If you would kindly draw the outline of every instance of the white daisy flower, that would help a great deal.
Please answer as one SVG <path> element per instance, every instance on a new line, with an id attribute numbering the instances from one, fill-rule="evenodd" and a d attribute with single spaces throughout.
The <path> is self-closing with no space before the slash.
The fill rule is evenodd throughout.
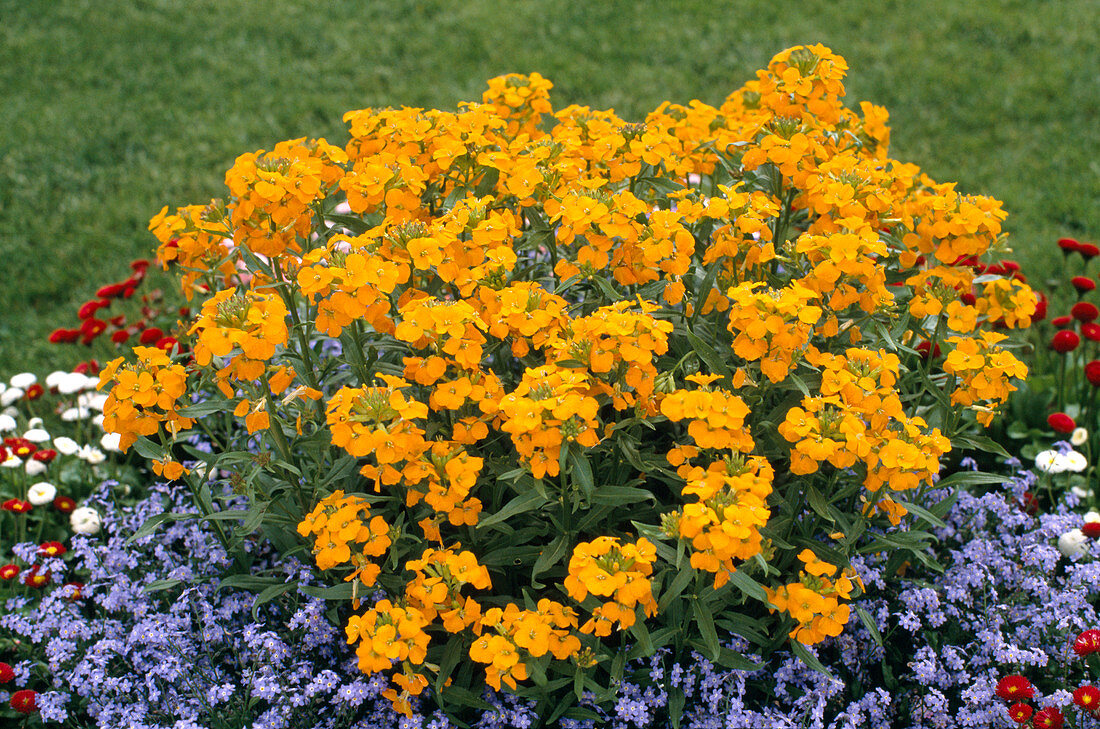
<path id="1" fill-rule="evenodd" d="M 17 426 L 16 420 L 12 416 L 5 413 L 6 414 L 0 414 L 0 432 L 8 432 L 14 430 Z"/>
<path id="2" fill-rule="evenodd" d="M 32 504 L 38 506 L 44 505 L 52 502 L 57 494 L 57 489 L 53 484 L 44 481 L 33 484 L 28 490 L 27 495 L 27 500 Z"/>
<path id="3" fill-rule="evenodd" d="M 1078 473 L 1084 471 L 1088 466 L 1087 458 L 1079 452 L 1075 451 L 1071 451 L 1061 456 L 1066 462 L 1067 470 Z"/>
<path id="4" fill-rule="evenodd" d="M 111 452 L 121 452 L 120 446 L 121 435 L 117 433 L 105 433 L 100 440 L 100 444 L 103 450 Z"/>
<path id="5" fill-rule="evenodd" d="M 37 382 L 37 377 L 32 373 L 24 372 L 13 376 L 10 381 L 12 387 L 25 390 Z"/>
<path id="6" fill-rule="evenodd" d="M 65 436 L 61 436 L 54 439 L 53 442 L 55 449 L 60 453 L 64 455 L 74 455 L 80 450 L 80 446 L 71 438 Z"/>
<path id="7" fill-rule="evenodd" d="M 1058 549 L 1065 557 L 1070 558 L 1076 555 L 1084 555 L 1088 550 L 1088 544 L 1089 540 L 1080 529 L 1074 529 L 1061 535 L 1058 540 Z"/>
<path id="8" fill-rule="evenodd" d="M 33 443 L 44 443 L 50 441 L 50 434 L 45 430 L 41 428 L 32 428 L 23 434 L 23 438 Z"/>
<path id="9" fill-rule="evenodd" d="M 1088 440 L 1089 435 L 1087 429 L 1078 426 L 1072 433 L 1070 437 L 1070 443 L 1074 446 L 1080 446 L 1086 443 Z"/>
<path id="10" fill-rule="evenodd" d="M 102 523 L 100 515 L 93 509 L 89 507 L 79 507 L 73 511 L 70 517 L 70 525 L 75 533 L 87 535 L 94 535 L 100 531 Z"/>
<path id="11" fill-rule="evenodd" d="M 46 464 L 36 460 L 31 459 L 26 461 L 25 468 L 26 473 L 30 476 L 36 476 L 46 472 L 47 468 Z"/>
<path id="12" fill-rule="evenodd" d="M 9 406 L 18 401 L 25 395 L 25 391 L 23 389 L 15 387 L 10 387 L 0 394 L 0 405 Z"/>

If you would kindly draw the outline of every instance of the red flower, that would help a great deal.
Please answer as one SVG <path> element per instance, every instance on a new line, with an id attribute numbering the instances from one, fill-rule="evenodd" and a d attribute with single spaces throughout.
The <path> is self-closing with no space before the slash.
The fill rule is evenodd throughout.
<path id="1" fill-rule="evenodd" d="M 18 576 L 21 570 L 16 564 L 8 564 L 0 567 L 0 579 L 7 580 L 11 580 Z"/>
<path id="2" fill-rule="evenodd" d="M 80 335 L 79 329 L 73 329 L 59 328 L 50 333 L 48 339 L 50 343 L 69 343 L 76 342 Z"/>
<path id="3" fill-rule="evenodd" d="M 137 259 L 132 261 L 130 265 L 131 269 L 136 272 L 140 272 L 144 273 L 146 269 L 150 266 L 150 261 L 146 259 Z"/>
<path id="4" fill-rule="evenodd" d="M 1093 291 L 1096 287 L 1096 283 L 1091 278 L 1083 276 L 1075 276 L 1071 278 L 1071 283 L 1076 290 L 1081 294 Z"/>
<path id="5" fill-rule="evenodd" d="M 1064 724 L 1064 717 L 1061 711 L 1055 707 L 1045 707 L 1035 714 L 1033 720 L 1033 726 L 1037 729 L 1061 729 Z"/>
<path id="6" fill-rule="evenodd" d="M 71 588 L 67 596 L 66 596 L 68 600 L 73 601 L 81 599 L 83 597 L 82 592 L 82 588 L 84 587 L 84 583 L 78 582 L 68 582 L 63 585 L 64 588 Z"/>
<path id="7" fill-rule="evenodd" d="M 1026 491 L 1017 503 L 1021 510 L 1030 515 L 1034 515 L 1037 513 L 1039 506 L 1038 500 L 1032 492 Z"/>
<path id="8" fill-rule="evenodd" d="M 110 301 L 106 299 L 90 300 L 83 304 L 78 311 L 78 318 L 81 320 L 85 320 L 95 315 L 98 310 L 110 306 Z"/>
<path id="9" fill-rule="evenodd" d="M 13 454 L 21 458 L 29 457 L 35 453 L 38 449 L 37 445 L 26 439 L 13 437 L 4 439 L 3 443 Z"/>
<path id="10" fill-rule="evenodd" d="M 1018 724 L 1025 724 L 1031 718 L 1033 711 L 1032 706 L 1022 703 L 1017 703 L 1008 708 L 1009 717 Z"/>
<path id="11" fill-rule="evenodd" d="M 1074 420 L 1066 414 L 1061 412 L 1057 412 L 1050 415 L 1047 420 L 1049 426 L 1057 433 L 1071 433 L 1076 427 Z"/>
<path id="12" fill-rule="evenodd" d="M 145 345 L 155 344 L 158 341 L 164 337 L 163 331 L 156 327 L 151 327 L 143 331 L 139 339 L 140 344 Z"/>
<path id="13" fill-rule="evenodd" d="M 27 388 L 25 394 L 25 398 L 31 401 L 39 399 L 45 392 L 44 388 L 41 384 L 35 383 Z"/>
<path id="14" fill-rule="evenodd" d="M 1011 675 L 1003 678 L 999 681 L 995 691 L 996 695 L 1001 698 L 1007 700 L 1013 700 L 1025 698 L 1029 699 L 1034 697 L 1034 688 L 1026 678 L 1020 675 Z"/>
<path id="15" fill-rule="evenodd" d="M 1050 344 L 1050 348 L 1059 353 L 1067 353 L 1076 349 L 1080 343 L 1080 338 L 1075 332 L 1068 330 L 1062 330 L 1055 334 Z"/>
<path id="16" fill-rule="evenodd" d="M 1071 316 L 1066 315 L 1066 316 L 1057 317 L 1051 320 L 1051 323 L 1058 329 L 1064 329 L 1072 324 L 1073 320 Z"/>
<path id="17" fill-rule="evenodd" d="M 1092 360 L 1085 365 L 1084 370 L 1085 376 L 1089 383 L 1096 387 L 1100 387 L 1100 360 Z"/>
<path id="18" fill-rule="evenodd" d="M 170 336 L 162 338 L 156 342 L 155 347 L 169 353 L 178 346 L 178 340 Z"/>
<path id="19" fill-rule="evenodd" d="M 28 512 L 33 509 L 33 505 L 28 502 L 17 499 L 10 499 L 0 504 L 0 509 L 6 510 L 15 513 L 20 514 Z"/>
<path id="20" fill-rule="evenodd" d="M 1095 539 L 1100 537 L 1100 522 L 1085 522 L 1082 527 L 1082 533 L 1087 537 Z"/>
<path id="21" fill-rule="evenodd" d="M 102 320 L 93 317 L 84 321 L 80 328 L 81 340 L 81 344 L 89 345 L 97 337 L 105 331 L 107 327 L 107 323 Z"/>
<path id="22" fill-rule="evenodd" d="M 1100 248 L 1093 244 L 1087 243 L 1079 243 L 1077 249 L 1077 250 L 1085 259 L 1087 261 L 1099 255 L 1100 255 Z"/>
<path id="23" fill-rule="evenodd" d="M 11 682 L 14 678 L 14 671 L 8 663 L 4 662 L 0 662 L 0 684 L 5 684 Z"/>
<path id="24" fill-rule="evenodd" d="M 1093 710 L 1100 706 L 1100 689 L 1091 685 L 1085 685 L 1080 687 L 1073 692 L 1073 703 L 1086 710 Z"/>
<path id="25" fill-rule="evenodd" d="M 51 572 L 47 570 L 39 572 L 39 565 L 33 565 L 24 572 L 22 582 L 26 585 L 39 588 L 47 585 L 50 581 Z"/>
<path id="26" fill-rule="evenodd" d="M 1032 321 L 1035 322 L 1043 320 L 1046 318 L 1048 311 L 1048 301 L 1045 295 L 1041 293 L 1038 294 L 1038 299 L 1035 310 L 1032 316 Z"/>
<path id="27" fill-rule="evenodd" d="M 923 341 L 917 345 L 916 349 L 923 359 L 927 360 L 930 356 L 933 358 L 939 358 L 941 351 L 938 344 L 933 347 L 930 341 Z"/>
<path id="28" fill-rule="evenodd" d="M 972 306 L 976 303 L 976 299 L 975 295 L 969 292 L 960 294 L 960 299 L 965 305 Z"/>
<path id="29" fill-rule="evenodd" d="M 64 555 L 67 551 L 66 547 L 61 542 L 55 541 L 51 541 L 40 544 L 38 552 L 41 554 L 56 557 Z"/>
<path id="30" fill-rule="evenodd" d="M 1014 273 L 1018 272 L 1022 269 L 1018 262 L 1010 260 L 1003 260 L 1000 264 L 1006 271 Z"/>
<path id="31" fill-rule="evenodd" d="M 101 298 L 108 299 L 122 296 L 126 287 L 126 282 L 112 284 L 102 287 L 96 292 L 96 296 Z"/>
<path id="32" fill-rule="evenodd" d="M 1081 332 L 1085 338 L 1091 341 L 1100 341 L 1100 325 L 1093 323 L 1086 323 L 1081 325 Z"/>
<path id="33" fill-rule="evenodd" d="M 1100 630 L 1094 629 L 1089 629 L 1080 633 L 1074 641 L 1073 646 L 1074 652 L 1079 656 L 1084 657 L 1100 651 Z"/>
<path id="34" fill-rule="evenodd" d="M 1069 255 L 1069 254 L 1077 251 L 1080 245 L 1075 239 L 1069 238 L 1060 238 L 1057 242 L 1058 247 L 1060 248 L 1064 255 Z"/>
<path id="35" fill-rule="evenodd" d="M 52 501 L 54 508 L 55 508 L 63 513 L 71 513 L 76 507 L 75 500 L 67 496 L 58 496 Z"/>
<path id="36" fill-rule="evenodd" d="M 99 373 L 100 367 L 96 359 L 92 359 L 85 362 L 80 363 L 72 370 L 77 373 L 88 375 L 94 375 Z"/>
<path id="37" fill-rule="evenodd" d="M 121 329 L 112 333 L 111 338 L 112 343 L 117 344 L 122 344 L 126 342 L 129 338 L 130 334 L 124 329 Z"/>
<path id="38" fill-rule="evenodd" d="M 1084 301 L 1075 303 L 1071 309 L 1071 315 L 1076 319 L 1083 322 L 1091 322 L 1100 317 L 1100 310 L 1092 303 Z"/>
<path id="39" fill-rule="evenodd" d="M 11 696 L 10 705 L 16 711 L 23 714 L 30 714 L 37 710 L 37 706 L 36 702 L 37 694 L 33 690 L 25 689 L 16 692 Z"/>

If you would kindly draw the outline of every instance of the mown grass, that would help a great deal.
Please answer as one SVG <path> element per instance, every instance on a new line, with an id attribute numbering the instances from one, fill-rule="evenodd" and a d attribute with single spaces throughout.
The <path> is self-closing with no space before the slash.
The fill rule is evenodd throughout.
<path id="1" fill-rule="evenodd" d="M 125 274 L 125 262 L 151 250 L 146 220 L 164 205 L 203 202 L 221 193 L 223 173 L 237 155 L 305 134 L 343 141 L 342 112 L 368 106 L 402 105 L 453 108 L 459 100 L 479 98 L 485 79 L 508 71 L 538 71 L 555 82 L 554 104 L 582 103 L 637 118 L 663 100 L 719 102 L 780 50 L 799 43 L 822 42 L 848 58 L 850 104 L 866 98 L 891 111 L 894 157 L 921 165 L 932 177 L 1005 200 L 1016 254 L 1041 277 L 1055 272 L 1052 243 L 1058 236 L 1100 237 L 1100 49 L 1100 16 L 1091 0 L 991 0 L 980 3 L 810 0 L 796 4 L 742 0 L 736 3 L 639 1 L 631 2 L 389 0 L 385 3 L 242 0 L 237 2 L 141 0 L 124 3 L 75 0 L 63 3 L 0 3 L 0 248 L 4 272 L 0 295 L 0 374 L 26 369 L 43 372 L 78 361 L 82 351 L 46 344 L 47 332 L 75 319 L 75 309 L 100 283 Z"/>

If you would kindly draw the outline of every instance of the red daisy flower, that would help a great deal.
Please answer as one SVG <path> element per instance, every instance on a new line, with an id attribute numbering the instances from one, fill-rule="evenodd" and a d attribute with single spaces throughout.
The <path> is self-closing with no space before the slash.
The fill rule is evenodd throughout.
<path id="1" fill-rule="evenodd" d="M 48 337 L 49 342 L 54 343 L 72 343 L 78 341 L 80 334 L 80 329 L 56 328 Z"/>
<path id="2" fill-rule="evenodd" d="M 107 322 L 94 317 L 84 321 L 80 328 L 81 340 L 81 344 L 89 345 L 97 337 L 107 329 Z"/>
<path id="3" fill-rule="evenodd" d="M 1061 412 L 1057 412 L 1048 416 L 1047 423 L 1056 433 L 1071 433 L 1076 428 L 1076 424 L 1072 418 L 1066 414 Z"/>
<path id="4" fill-rule="evenodd" d="M 1100 689 L 1091 685 L 1085 685 L 1080 687 L 1073 692 L 1073 703 L 1086 710 L 1093 710 L 1100 706 Z"/>
<path id="5" fill-rule="evenodd" d="M 1073 318 L 1068 315 L 1056 317 L 1050 321 L 1057 329 L 1064 329 L 1072 324 Z"/>
<path id="6" fill-rule="evenodd" d="M 1092 323 L 1084 323 L 1081 327 L 1081 334 L 1087 339 L 1091 341 L 1100 341 L 1100 324 Z"/>
<path id="7" fill-rule="evenodd" d="M 1061 729 L 1064 724 L 1064 717 L 1061 711 L 1055 707 L 1045 707 L 1035 714 L 1033 720 L 1033 726 L 1037 729 Z"/>
<path id="8" fill-rule="evenodd" d="M 1100 387 L 1100 360 L 1092 360 L 1085 365 L 1084 370 L 1085 376 L 1089 383 L 1096 387 Z"/>
<path id="9" fill-rule="evenodd" d="M 27 388 L 24 396 L 27 400 L 32 401 L 39 399 L 45 392 L 44 388 L 41 384 L 35 383 Z"/>
<path id="10" fill-rule="evenodd" d="M 1074 639 L 1073 648 L 1074 652 L 1079 656 L 1084 657 L 1100 651 L 1100 630 L 1094 629 L 1090 629 L 1082 632 Z"/>
<path id="11" fill-rule="evenodd" d="M 60 542 L 56 541 L 50 541 L 41 544 L 38 550 L 40 554 L 46 555 L 54 557 L 59 557 L 63 555 L 67 552 L 67 548 Z"/>
<path id="12" fill-rule="evenodd" d="M 37 695 L 33 690 L 25 689 L 16 692 L 11 696 L 10 705 L 16 711 L 23 714 L 29 714 L 34 712 L 38 709 L 36 701 Z"/>
<path id="13" fill-rule="evenodd" d="M 50 463 L 56 458 L 58 454 L 56 450 L 52 449 L 44 449 L 36 452 L 32 455 L 33 460 L 44 463 Z"/>
<path id="14" fill-rule="evenodd" d="M 7 580 L 11 580 L 18 576 L 21 570 L 16 564 L 8 564 L 0 567 L 0 579 Z"/>
<path id="15" fill-rule="evenodd" d="M 49 570 L 40 571 L 38 565 L 33 565 L 25 571 L 22 580 L 23 584 L 33 587 L 40 588 L 49 584 L 51 574 Z"/>
<path id="16" fill-rule="evenodd" d="M 28 502 L 17 499 L 10 499 L 0 504 L 0 509 L 10 511 L 19 514 L 27 513 L 33 509 L 33 505 Z"/>
<path id="17" fill-rule="evenodd" d="M 1077 251 L 1080 245 L 1075 239 L 1069 238 L 1060 238 L 1056 243 L 1065 256 Z"/>
<path id="18" fill-rule="evenodd" d="M 176 338 L 169 336 L 162 338 L 155 343 L 155 347 L 169 353 L 176 347 L 178 346 L 178 342 Z"/>
<path id="19" fill-rule="evenodd" d="M 130 336 L 129 332 L 123 329 L 121 329 L 112 333 L 110 338 L 112 343 L 117 344 L 123 344 L 128 340 Z"/>
<path id="20" fill-rule="evenodd" d="M 1071 283 L 1078 293 L 1083 294 L 1095 290 L 1096 284 L 1091 278 L 1083 276 L 1075 276 L 1071 278 Z"/>
<path id="21" fill-rule="evenodd" d="M 1100 522 L 1085 522 L 1082 527 L 1081 532 L 1087 537 L 1095 539 L 1100 537 Z"/>
<path id="22" fill-rule="evenodd" d="M 105 285 L 96 291 L 96 296 L 101 298 L 108 299 L 119 297 L 123 295 L 126 287 L 126 282 Z"/>
<path id="23" fill-rule="evenodd" d="M 1030 683 L 1028 679 L 1020 675 L 1011 675 L 1003 678 L 998 682 L 995 692 L 997 696 L 1005 700 L 1029 699 L 1034 697 L 1034 688 Z"/>
<path id="24" fill-rule="evenodd" d="M 1017 703 L 1008 708 L 1008 712 L 1011 719 L 1018 724 L 1025 724 L 1031 717 L 1033 713 L 1033 709 L 1030 705 L 1022 703 Z"/>
<path id="25" fill-rule="evenodd" d="M 150 345 L 155 343 L 164 337 L 164 334 L 162 330 L 156 327 L 151 327 L 144 330 L 141 334 L 139 340 L 140 344 L 145 345 Z"/>
<path id="26" fill-rule="evenodd" d="M 11 682 L 14 678 L 14 671 L 8 663 L 4 662 L 0 662 L 0 684 L 5 684 Z"/>
<path id="27" fill-rule="evenodd" d="M 1039 292 L 1035 311 L 1032 316 L 1032 321 L 1035 322 L 1043 320 L 1046 318 L 1048 311 L 1048 301 L 1045 295 Z"/>
<path id="28" fill-rule="evenodd" d="M 78 373 L 88 375 L 94 375 L 99 373 L 100 367 L 96 359 L 92 359 L 85 362 L 79 363 L 72 371 Z"/>
<path id="29" fill-rule="evenodd" d="M 1100 309 L 1095 305 L 1089 302 L 1082 301 L 1075 303 L 1071 309 L 1071 316 L 1076 319 L 1083 322 L 1091 322 L 1100 317 Z"/>
<path id="30" fill-rule="evenodd" d="M 75 500 L 67 496 L 57 496 L 53 501 L 54 508 L 55 508 L 63 513 L 69 513 L 76 509 L 76 505 Z"/>
<path id="31" fill-rule="evenodd" d="M 1059 353 L 1067 353 L 1076 349 L 1080 343 L 1080 338 L 1075 332 L 1068 330 L 1062 330 L 1055 334 L 1050 344 L 1050 348 Z"/>
<path id="32" fill-rule="evenodd" d="M 1021 510 L 1030 515 L 1035 515 L 1038 511 L 1039 505 L 1038 500 L 1032 492 L 1026 491 L 1017 503 Z"/>
<path id="33" fill-rule="evenodd" d="M 109 306 L 110 302 L 106 299 L 99 299 L 85 302 L 78 310 L 78 318 L 83 321 L 92 317 L 100 309 Z"/>
<path id="34" fill-rule="evenodd" d="M 68 582 L 63 585 L 64 588 L 69 588 L 69 593 L 65 596 L 68 600 L 73 601 L 81 599 L 83 597 L 82 592 L 82 588 L 84 587 L 84 583 L 78 582 Z"/>
<path id="35" fill-rule="evenodd" d="M 1077 251 L 1084 257 L 1086 261 L 1090 260 L 1100 254 L 1100 247 L 1090 243 L 1079 243 L 1077 249 Z"/>

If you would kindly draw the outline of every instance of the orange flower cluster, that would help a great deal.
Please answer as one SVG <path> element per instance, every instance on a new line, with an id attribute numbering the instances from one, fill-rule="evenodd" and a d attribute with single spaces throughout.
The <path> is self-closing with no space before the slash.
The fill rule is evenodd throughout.
<path id="1" fill-rule="evenodd" d="M 910 489 L 931 481 L 939 471 L 939 458 L 950 449 L 950 442 L 935 428 L 929 429 L 923 418 L 906 416 L 895 386 L 900 366 L 898 356 L 886 352 L 850 348 L 842 356 L 813 351 L 807 354 L 807 361 L 823 370 L 819 396 L 802 398 L 801 407 L 791 407 L 779 429 L 779 434 L 794 445 L 791 451 L 791 471 L 796 474 L 814 474 L 825 461 L 837 469 L 858 468 L 864 473 L 864 486 L 873 493 L 885 487 L 895 491 Z"/>
<path id="2" fill-rule="evenodd" d="M 660 413 L 673 422 L 689 421 L 688 432 L 699 448 L 750 452 L 754 446 L 749 430 L 745 425 L 745 420 L 751 411 L 740 397 L 730 392 L 705 386 L 717 376 L 704 376 L 694 375 L 687 378 L 704 385 L 703 389 L 691 390 L 675 390 L 661 398 Z"/>
<path id="3" fill-rule="evenodd" d="M 729 323 L 728 328 L 734 335 L 733 352 L 748 362 L 760 362 L 760 372 L 772 382 L 783 381 L 796 364 L 796 359 L 805 349 L 813 332 L 813 327 L 822 316 L 822 308 L 812 303 L 819 298 L 813 291 L 796 283 L 781 290 L 767 289 L 765 283 L 755 282 L 740 285 L 728 290 L 729 300 L 722 299 L 721 308 L 728 308 Z"/>
<path id="4" fill-rule="evenodd" d="M 166 270 L 171 262 L 181 266 L 181 289 L 189 302 L 196 293 L 207 290 L 197 282 L 208 274 L 217 273 L 223 283 L 228 283 L 237 272 L 236 261 L 238 257 L 231 240 L 232 230 L 227 221 L 224 204 L 217 199 L 205 206 L 195 205 L 177 208 L 175 213 L 169 215 L 167 205 L 149 222 L 149 229 L 160 243 L 156 254 L 158 260 Z"/>
<path id="5" fill-rule="evenodd" d="M 982 331 L 979 338 L 967 337 L 951 337 L 946 342 L 956 345 L 954 350 L 949 353 L 943 365 L 944 371 L 957 377 L 957 384 L 951 395 L 951 403 L 975 408 L 979 422 L 987 426 L 993 419 L 996 406 L 1007 401 L 1010 393 L 1017 389 L 1009 380 L 1013 378 L 1023 379 L 1027 373 L 1027 367 L 1011 353 L 998 345 L 1007 338 L 1004 334 Z M 992 407 L 978 403 L 992 403 Z"/>
<path id="6" fill-rule="evenodd" d="M 172 362 L 168 354 L 159 348 L 137 346 L 133 351 L 137 359 L 133 365 L 126 364 L 124 358 L 118 358 L 109 363 L 101 373 L 98 388 L 102 389 L 110 382 L 115 383 L 103 406 L 104 417 L 103 426 L 105 431 L 120 434 L 119 448 L 124 452 L 141 436 L 149 436 L 157 433 L 163 423 L 166 432 L 173 436 L 193 426 L 193 419 L 180 415 L 179 409 L 188 403 L 179 404 L 178 400 L 187 393 L 187 375 L 183 366 Z M 176 478 L 182 471 L 182 467 L 177 464 L 170 469 L 169 478 Z"/>
<path id="7" fill-rule="evenodd" d="M 286 344 L 288 333 L 286 319 L 289 314 L 280 296 L 253 291 L 242 294 L 232 289 L 220 291 L 205 302 L 189 333 L 197 336 L 194 346 L 195 363 L 204 367 L 212 363 L 213 357 L 228 358 L 216 373 L 220 387 L 227 397 L 232 397 L 233 389 L 227 382 L 232 379 L 248 382 L 258 379 L 267 371 L 267 362 L 274 357 L 278 348 Z"/>
<path id="8" fill-rule="evenodd" d="M 597 415 L 599 404 L 592 394 L 592 381 L 586 372 L 547 365 L 542 367 L 527 369 L 518 387 L 500 401 L 501 430 L 509 433 L 519 455 L 529 466 L 535 478 L 558 476 L 560 451 L 563 442 L 574 442 L 589 448 L 596 446 L 600 439 Z"/>
<path id="9" fill-rule="evenodd" d="M 235 201 L 232 211 L 233 241 L 256 254 L 267 256 L 278 256 L 290 251 L 300 251 L 298 240 L 309 237 L 313 227 L 314 206 L 324 200 L 344 176 L 343 164 L 347 162 L 347 153 L 322 139 L 310 140 L 302 139 L 279 142 L 269 153 L 259 152 L 240 155 L 226 175 L 225 182 Z"/>
<path id="10" fill-rule="evenodd" d="M 787 612 L 799 624 L 790 632 L 790 637 L 806 645 L 818 643 L 827 637 L 840 635 L 851 614 L 849 605 L 839 601 L 851 599 L 854 574 L 849 569 L 838 575 L 839 570 L 835 565 L 822 561 L 810 549 L 805 549 L 797 556 L 804 564 L 799 581 L 782 586 L 775 590 L 765 587 L 769 602 L 777 610 Z"/>
<path id="11" fill-rule="evenodd" d="M 490 608 L 481 620 L 481 626 L 495 629 L 496 634 L 484 633 L 475 640 L 469 650 L 470 659 L 486 665 L 486 684 L 500 691 L 502 681 L 514 690 L 517 682 L 527 678 L 527 656 L 537 659 L 549 653 L 559 660 L 566 660 L 578 654 L 581 648 L 580 639 L 570 632 L 579 624 L 575 611 L 547 598 L 541 598 L 535 610 L 521 610 L 511 602 L 504 608 Z"/>
<path id="12" fill-rule="evenodd" d="M 760 530 L 768 521 L 770 514 L 766 501 L 772 490 L 773 471 L 766 459 L 737 456 L 710 464 L 706 469 L 682 464 L 677 473 L 686 481 L 681 493 L 686 497 L 695 497 L 699 501 L 686 504 L 682 509 L 667 516 L 664 525 L 670 536 L 690 541 L 693 550 L 690 561 L 692 567 L 715 574 L 714 586 L 716 590 L 725 584 L 736 569 L 734 560 L 745 561 L 762 552 L 763 544 Z M 685 449 L 693 456 L 696 449 L 682 447 L 669 455 L 670 462 L 682 463 Z"/>
<path id="13" fill-rule="evenodd" d="M 401 690 L 400 695 L 395 689 L 389 689 L 383 694 L 393 702 L 394 708 L 412 716 L 410 697 L 418 695 L 427 687 L 427 679 L 415 668 L 425 663 L 430 636 L 423 630 L 430 622 L 417 608 L 397 606 L 387 599 L 382 599 L 364 614 L 350 616 L 346 629 L 349 644 L 358 641 L 356 649 L 359 669 L 368 674 L 390 670 L 397 662 L 402 670 L 391 677 Z"/>
<path id="14" fill-rule="evenodd" d="M 368 558 L 382 556 L 392 544 L 391 528 L 381 515 L 371 515 L 369 504 L 361 497 L 345 495 L 343 491 L 337 491 L 320 501 L 298 526 L 298 533 L 304 537 L 314 535 L 313 551 L 317 566 L 324 571 L 349 562 L 355 570 L 346 577 L 346 581 L 357 580 L 367 587 L 374 585 L 381 568 Z"/>
<path id="15" fill-rule="evenodd" d="M 641 607 L 647 616 L 655 616 L 657 608 L 649 578 L 656 555 L 655 546 L 643 537 L 634 544 L 620 544 L 618 539 L 606 536 L 576 545 L 569 563 L 569 573 L 563 583 L 570 597 L 583 603 L 589 594 L 603 598 L 611 598 L 592 610 L 592 616 L 580 629 L 582 633 L 591 633 L 597 636 L 609 636 L 616 622 L 622 630 L 631 627 L 636 622 L 636 608 Z"/>

